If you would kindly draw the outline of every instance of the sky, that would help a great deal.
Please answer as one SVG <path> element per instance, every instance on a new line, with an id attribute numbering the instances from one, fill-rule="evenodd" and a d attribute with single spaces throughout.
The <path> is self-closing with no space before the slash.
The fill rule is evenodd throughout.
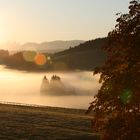
<path id="1" fill-rule="evenodd" d="M 61 40 L 88 40 L 107 36 L 108 32 L 115 28 L 116 21 L 116 17 L 117 19 L 116 13 L 120 12 L 124 13 L 128 12 L 128 8 L 130 0 L 0 0 L 0 43 L 11 42 L 25 43 L 26 42 L 38 42 L 38 43 L 46 41 Z"/>

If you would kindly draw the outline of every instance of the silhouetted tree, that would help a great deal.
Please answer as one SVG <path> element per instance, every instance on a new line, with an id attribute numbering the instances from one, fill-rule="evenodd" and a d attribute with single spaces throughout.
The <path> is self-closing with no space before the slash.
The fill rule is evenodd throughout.
<path id="1" fill-rule="evenodd" d="M 91 104 L 88 111 L 94 109 L 95 115 L 93 122 L 93 131 L 99 131 L 102 135 L 102 139 L 107 140 L 140 140 L 140 0 L 134 0 L 130 2 L 129 13 L 121 15 L 117 20 L 117 24 L 115 27 L 115 29 L 108 34 L 108 39 L 107 43 L 104 48 L 108 55 L 107 60 L 104 66 L 96 69 L 94 74 L 100 73 L 101 74 L 99 82 L 103 84 L 95 97 L 95 100 Z"/>

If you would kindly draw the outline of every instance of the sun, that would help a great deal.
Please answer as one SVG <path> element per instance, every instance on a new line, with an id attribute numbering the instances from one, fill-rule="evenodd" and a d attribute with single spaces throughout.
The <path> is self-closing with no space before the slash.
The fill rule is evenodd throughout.
<path id="1" fill-rule="evenodd" d="M 7 30 L 9 30 L 7 25 L 8 21 L 7 23 L 2 17 L 0 20 L 0 44 L 4 43 L 8 41 L 8 37 L 9 31 Z"/>
<path id="2" fill-rule="evenodd" d="M 4 28 L 0 26 L 0 43 L 2 43 L 6 42 L 7 34 L 7 32 Z"/>

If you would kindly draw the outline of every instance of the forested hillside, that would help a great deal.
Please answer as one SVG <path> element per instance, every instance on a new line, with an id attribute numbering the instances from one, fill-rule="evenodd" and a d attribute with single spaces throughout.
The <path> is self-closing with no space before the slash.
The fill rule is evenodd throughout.
<path id="1" fill-rule="evenodd" d="M 0 64 L 6 65 L 7 67 L 22 70 L 32 71 L 36 71 L 57 70 L 78 70 L 76 69 L 83 70 L 94 70 L 94 68 L 101 65 L 105 62 L 106 56 L 106 55 L 102 48 L 104 45 L 107 39 L 105 38 L 98 38 L 100 39 L 91 40 L 74 47 L 70 47 L 69 49 L 56 53 L 52 54 L 47 53 L 43 53 L 32 51 L 23 51 L 15 53 L 16 54 L 9 55 L 8 51 L 1 50 L 0 53 Z"/>
<path id="2" fill-rule="evenodd" d="M 68 49 L 58 53 L 54 54 L 54 62 L 60 62 L 66 64 L 71 69 L 76 69 L 74 68 L 81 69 L 93 69 L 97 66 L 99 66 L 103 64 L 106 58 L 106 55 L 102 48 L 105 43 L 107 39 L 105 38 L 98 38 L 100 39 L 91 40 L 77 46 L 72 48 L 72 47 Z"/>

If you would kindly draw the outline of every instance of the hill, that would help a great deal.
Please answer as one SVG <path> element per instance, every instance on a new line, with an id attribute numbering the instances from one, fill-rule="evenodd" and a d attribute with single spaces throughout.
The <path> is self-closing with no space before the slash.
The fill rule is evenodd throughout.
<path id="1" fill-rule="evenodd" d="M 13 42 L 15 43 L 6 43 L 2 45 L 0 45 L 0 48 L 5 50 L 9 50 L 10 52 L 25 51 L 23 50 L 43 52 L 52 53 L 61 51 L 70 48 L 68 47 L 73 47 L 79 45 L 79 44 L 85 42 L 82 40 L 74 40 L 64 41 L 58 40 L 56 41 L 44 42 L 40 43 L 32 42 L 28 42 L 24 44 L 20 45 L 22 44 L 17 43 Z"/>
<path id="2" fill-rule="evenodd" d="M 36 71 L 43 71 L 50 70 L 48 71 L 55 70 L 94 70 L 95 67 L 100 66 L 104 63 L 106 58 L 106 54 L 103 50 L 102 48 L 105 43 L 106 43 L 107 39 L 105 38 L 99 38 L 97 39 L 88 41 L 74 47 L 69 47 L 69 49 L 52 54 L 50 54 L 46 52 L 41 53 L 45 59 L 46 62 L 42 65 L 38 65 L 37 61 L 39 60 L 40 62 L 40 54 L 39 56 L 38 52 L 32 51 L 23 51 L 15 53 L 16 54 L 9 55 L 8 51 L 1 50 L 0 53 L 1 55 L 0 60 L 0 64 L 3 64 L 10 68 L 19 69 L 19 70 Z M 27 44 L 31 47 L 32 46 L 37 47 L 37 45 L 33 43 L 29 44 Z M 23 47 L 26 48 L 26 45 Z M 55 44 L 59 44 L 58 42 Z M 63 45 L 60 47 L 64 47 Z"/>
<path id="3" fill-rule="evenodd" d="M 57 63 L 62 63 L 66 64 L 69 69 L 85 69 L 89 70 L 89 69 L 93 70 L 94 68 L 103 64 L 106 58 L 106 54 L 105 53 L 102 49 L 102 46 L 106 43 L 107 39 L 105 38 L 99 38 L 97 39 L 88 41 L 77 46 L 69 48 L 69 49 L 59 52 L 54 54 L 54 62 Z"/>

